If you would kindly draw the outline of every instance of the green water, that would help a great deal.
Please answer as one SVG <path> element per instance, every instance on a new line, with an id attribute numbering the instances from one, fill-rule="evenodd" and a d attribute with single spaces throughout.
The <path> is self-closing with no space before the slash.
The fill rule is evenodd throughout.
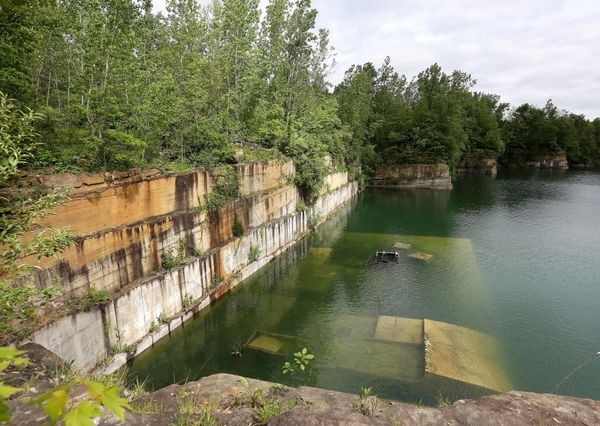
<path id="1" fill-rule="evenodd" d="M 432 404 L 439 393 L 454 399 L 480 396 L 485 390 L 451 380 L 423 378 L 422 348 L 373 340 L 373 330 L 380 315 L 442 321 L 480 331 L 496 338 L 499 348 L 492 361 L 506 375 L 516 390 L 551 392 L 600 399 L 600 357 L 595 358 L 556 388 L 561 379 L 600 350 L 600 172 L 504 172 L 493 178 L 477 177 L 457 180 L 453 191 L 416 191 L 366 190 L 311 235 L 271 263 L 232 292 L 137 358 L 129 368 L 129 374 L 146 380 L 155 388 L 220 372 L 225 372 L 296 385 L 303 384 L 356 393 L 363 386 L 372 386 L 378 396 Z M 281 364 L 304 345 L 316 356 L 307 374 L 290 377 L 281 373 Z M 245 347 L 240 358 L 231 356 L 231 344 L 250 340 L 267 335 L 281 344 L 278 355 Z M 376 250 L 392 249 L 394 242 L 412 243 L 412 249 L 401 252 L 400 262 L 377 262 L 373 255 Z M 406 256 L 417 250 L 435 255 L 427 264 Z"/>

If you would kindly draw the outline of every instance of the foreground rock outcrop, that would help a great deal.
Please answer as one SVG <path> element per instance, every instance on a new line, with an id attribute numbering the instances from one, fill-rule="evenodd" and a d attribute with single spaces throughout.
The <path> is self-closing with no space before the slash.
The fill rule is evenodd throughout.
<path id="1" fill-rule="evenodd" d="M 512 392 L 485 397 L 478 400 L 460 400 L 450 406 L 438 408 L 417 406 L 398 402 L 379 400 L 373 410 L 365 414 L 359 410 L 359 396 L 310 387 L 291 388 L 270 383 L 227 374 L 218 374 L 184 385 L 171 385 L 148 396 L 146 401 L 153 401 L 146 406 L 154 405 L 162 414 L 134 413 L 127 417 L 127 424 L 164 424 L 186 418 L 177 409 L 181 406 L 180 397 L 191 398 L 201 407 L 212 407 L 215 417 L 220 423 L 229 425 L 256 424 L 263 421 L 247 397 L 260 388 L 267 398 L 278 402 L 280 413 L 267 421 L 270 425 L 385 425 L 389 424 L 416 425 L 541 425 L 574 424 L 589 425 L 600 424 L 600 402 L 591 400 L 553 395 L 522 392 Z"/>
<path id="2" fill-rule="evenodd" d="M 210 424 L 215 425 L 255 425 L 259 424 L 280 425 L 502 425 L 510 426 L 525 425 L 600 425 L 600 402 L 587 399 L 523 392 L 512 392 L 484 397 L 478 400 L 460 400 L 446 407 L 422 407 L 399 402 L 373 399 L 372 410 L 361 412 L 358 396 L 350 394 L 309 387 L 292 388 L 272 383 L 226 374 L 217 374 L 183 385 L 172 385 L 132 402 L 135 411 L 126 413 L 124 425 Z M 48 420 L 39 407 L 30 405 L 24 398 L 11 401 L 12 415 L 12 424 L 27 425 L 45 424 Z M 105 413 L 97 422 L 101 425 L 122 425 L 111 413 Z"/>
<path id="3" fill-rule="evenodd" d="M 361 406 L 359 396 L 311 387 L 293 388 L 274 383 L 246 378 L 229 374 L 216 374 L 182 385 L 171 385 L 152 393 L 139 396 L 122 389 L 122 393 L 129 396 L 133 411 L 127 412 L 124 424 L 131 425 L 209 424 L 214 425 L 242 425 L 261 424 L 284 425 L 514 425 L 600 425 L 600 401 L 555 395 L 523 392 L 511 392 L 484 397 L 478 400 L 460 400 L 451 405 L 437 408 L 419 406 L 369 397 Z M 7 384 L 24 388 L 24 393 L 9 401 L 12 425 L 32 425 L 47 424 L 48 418 L 38 406 L 28 403 L 34 398 L 56 386 L 64 369 L 60 365 L 64 362 L 39 345 L 31 344 L 24 348 L 32 362 L 23 370 L 11 370 L 0 375 L 0 379 Z M 102 425 L 122 424 L 110 413 L 105 411 L 96 423 Z M 77 400 L 86 397 L 84 392 L 76 389 L 73 397 Z"/>

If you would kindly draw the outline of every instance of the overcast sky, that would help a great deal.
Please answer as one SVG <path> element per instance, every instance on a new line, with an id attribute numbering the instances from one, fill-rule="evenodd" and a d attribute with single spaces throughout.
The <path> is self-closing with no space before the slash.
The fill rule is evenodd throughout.
<path id="1" fill-rule="evenodd" d="M 499 94 L 513 106 L 526 102 L 542 105 L 551 97 L 557 106 L 591 118 L 600 117 L 600 0 L 439 0 L 435 1 L 379 0 L 313 0 L 313 5 L 319 12 L 317 26 L 329 28 L 331 42 L 337 53 L 336 60 L 337 64 L 330 78 L 334 84 L 340 81 L 349 66 L 356 63 L 372 62 L 377 66 L 389 55 L 396 70 L 410 78 L 436 61 L 447 72 L 458 69 L 468 72 L 477 80 L 477 90 Z M 154 0 L 156 10 L 164 10 L 164 0 Z"/>

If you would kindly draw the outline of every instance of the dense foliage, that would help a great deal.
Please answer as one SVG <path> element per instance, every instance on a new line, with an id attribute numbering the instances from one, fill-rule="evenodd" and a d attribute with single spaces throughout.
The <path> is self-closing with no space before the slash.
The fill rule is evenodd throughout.
<path id="1" fill-rule="evenodd" d="M 476 81 L 469 75 L 457 70 L 447 75 L 436 63 L 409 81 L 393 70 L 387 57 L 382 66 L 377 70 L 371 63 L 351 67 L 346 73 L 344 80 L 334 89 L 339 105 L 339 115 L 343 123 L 351 128 L 352 140 L 347 152 L 361 152 L 364 165 L 371 166 L 382 163 L 389 164 L 442 161 L 454 166 L 465 156 L 474 155 L 491 158 L 518 165 L 538 157 L 566 151 L 570 162 L 582 164 L 600 164 L 600 118 L 590 122 L 583 116 L 559 110 L 549 101 L 543 109 L 526 104 L 510 111 L 508 104 L 500 102 L 499 96 L 472 91 Z M 371 145 L 378 155 L 368 152 Z"/>
<path id="2" fill-rule="evenodd" d="M 164 14 L 153 14 L 151 0 L 5 0 L 0 11 L 0 91 L 44 116 L 36 125 L 44 143 L 37 148 L 34 167 L 70 171 L 131 168 L 161 165 L 204 166 L 233 162 L 236 143 L 249 141 L 295 158 L 299 168 L 297 179 L 308 198 L 313 197 L 327 168 L 323 158 L 329 154 L 334 165 L 369 170 L 381 163 L 445 161 L 454 166 L 465 156 L 474 153 L 516 163 L 565 149 L 571 162 L 590 164 L 600 160 L 600 122 L 556 109 L 551 103 L 542 108 L 525 104 L 512 110 L 497 96 L 474 91 L 475 80 L 463 71 L 444 72 L 436 63 L 410 80 L 392 69 L 389 58 L 378 69 L 370 63 L 350 67 L 343 81 L 332 92 L 326 79 L 333 60 L 327 31 L 315 29 L 316 11 L 309 0 L 270 0 L 262 11 L 257 0 L 216 0 L 205 6 L 200 0 L 169 0 Z"/>

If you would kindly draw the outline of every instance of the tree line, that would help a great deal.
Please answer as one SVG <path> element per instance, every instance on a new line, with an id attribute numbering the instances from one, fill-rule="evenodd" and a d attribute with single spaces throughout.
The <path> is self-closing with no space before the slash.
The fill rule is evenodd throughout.
<path id="1" fill-rule="evenodd" d="M 513 164 L 565 150 L 571 162 L 585 165 L 600 163 L 600 122 L 558 109 L 550 102 L 542 108 L 527 104 L 512 109 L 496 95 L 474 91 L 475 79 L 461 70 L 447 74 L 436 63 L 409 80 L 394 70 L 388 57 L 378 69 L 370 63 L 350 67 L 341 83 L 334 88 L 326 81 L 334 59 L 327 30 L 315 28 L 317 12 L 308 0 L 270 0 L 262 11 L 257 0 L 216 0 L 205 6 L 198 0 L 168 0 L 165 13 L 153 14 L 151 0 L 5 0 L 0 11 L 0 89 L 22 108 L 32 108 L 43 117 L 36 123 L 41 142 L 36 148 L 32 167 L 61 171 L 77 171 L 157 166 L 162 164 L 201 167 L 231 162 L 239 142 L 249 142 L 296 159 L 299 183 L 313 191 L 326 170 L 324 156 L 330 156 L 335 166 L 370 171 L 378 164 L 445 161 L 453 167 L 464 157 L 477 152 Z"/>

